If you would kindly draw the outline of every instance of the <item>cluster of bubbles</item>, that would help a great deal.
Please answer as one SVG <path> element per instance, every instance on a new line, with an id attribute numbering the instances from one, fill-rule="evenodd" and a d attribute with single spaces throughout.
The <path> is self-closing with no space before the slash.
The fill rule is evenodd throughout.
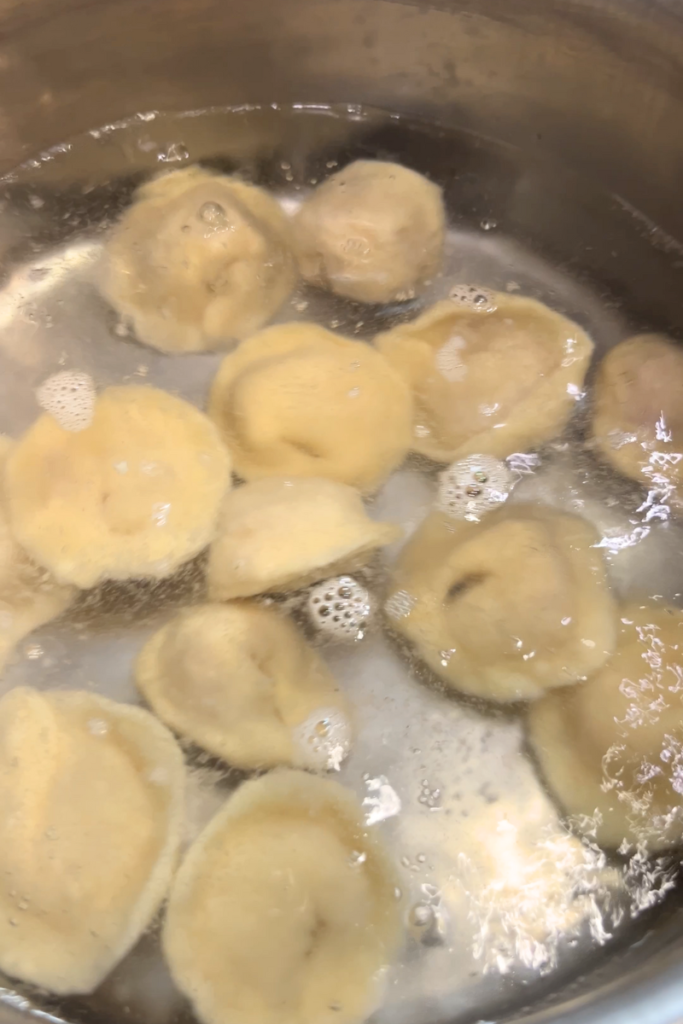
<path id="1" fill-rule="evenodd" d="M 301 724 L 293 730 L 294 743 L 302 751 L 309 767 L 315 770 L 339 770 L 350 749 L 351 741 L 351 726 L 345 715 L 337 709 L 319 709 L 313 713 Z"/>
<path id="2" fill-rule="evenodd" d="M 321 632 L 342 640 L 358 640 L 362 638 L 371 613 L 371 601 L 367 589 L 350 576 L 344 575 L 323 581 L 312 588 L 307 599 L 307 612 L 313 626 Z"/>
<path id="3" fill-rule="evenodd" d="M 489 455 L 473 455 L 455 462 L 440 474 L 436 509 L 453 518 L 477 521 L 486 513 L 506 501 L 515 481 L 514 475 L 505 463 Z"/>
<path id="4" fill-rule="evenodd" d="M 497 307 L 493 294 L 485 288 L 470 284 L 457 284 L 449 291 L 449 299 L 456 304 L 466 309 L 478 312 L 490 313 L 495 311 Z"/>
<path id="5" fill-rule="evenodd" d="M 63 429 L 70 432 L 78 432 L 90 426 L 94 412 L 96 393 L 94 382 L 88 374 L 78 371 L 63 371 L 48 377 L 37 390 L 36 396 L 39 406 L 52 416 Z"/>

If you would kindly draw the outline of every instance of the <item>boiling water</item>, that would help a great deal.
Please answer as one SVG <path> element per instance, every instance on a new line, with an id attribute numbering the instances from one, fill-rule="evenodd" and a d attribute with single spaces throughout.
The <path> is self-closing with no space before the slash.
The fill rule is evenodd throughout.
<path id="1" fill-rule="evenodd" d="M 290 210 L 319 179 L 358 156 L 391 159 L 411 165 L 443 186 L 451 220 L 444 271 L 417 301 L 378 310 L 300 287 L 278 319 L 312 319 L 361 340 L 411 316 L 461 282 L 532 295 L 584 325 L 600 352 L 637 328 L 676 331 L 683 255 L 678 245 L 617 197 L 608 196 L 558 168 L 466 133 L 429 128 L 369 109 L 273 109 L 149 114 L 92 131 L 39 156 L 0 182 L 0 255 L 4 282 L 0 295 L 0 429 L 16 437 L 39 414 L 36 391 L 49 375 L 63 371 L 90 374 L 98 387 L 124 382 L 156 384 L 202 406 L 221 355 L 166 356 L 138 345 L 95 291 L 93 273 L 105 231 L 129 202 L 136 186 L 151 173 L 199 162 L 270 187 Z M 358 644 L 322 644 L 321 651 L 358 710 L 359 736 L 338 778 L 357 793 L 368 815 L 394 849 L 407 908 L 407 938 L 400 962 L 387 974 L 378 1022 L 470 1021 L 495 1015 L 498 1005 L 533 1001 L 535 992 L 579 973 L 614 936 L 633 936 L 676 883 L 675 858 L 611 860 L 588 839 L 578 839 L 563 826 L 525 751 L 522 717 L 447 695 L 374 621 Z M 683 576 L 683 528 L 661 507 L 643 501 L 642 491 L 599 467 L 583 440 L 584 397 L 565 435 L 516 467 L 521 478 L 511 500 L 537 499 L 580 513 L 596 523 L 618 592 L 682 603 L 678 585 Z M 86 687 L 119 700 L 138 702 L 131 670 L 136 653 L 172 608 L 202 598 L 201 559 L 172 580 L 153 584 L 107 585 L 85 599 L 68 617 L 30 635 L 1 680 L 1 692 L 21 683 L 41 687 Z M 5 1000 L 71 1020 L 88 1019 L 164 1024 L 191 1016 L 169 979 L 153 933 L 146 937 L 93 996 L 56 1002 L 6 983 Z M 409 535 L 436 497 L 436 470 L 416 459 L 394 474 L 371 505 L 370 514 L 402 523 Z M 195 836 L 241 777 L 210 758 L 192 754 L 187 841 Z M 364 581 L 373 596 L 381 592 L 385 567 L 399 548 L 394 544 Z"/>

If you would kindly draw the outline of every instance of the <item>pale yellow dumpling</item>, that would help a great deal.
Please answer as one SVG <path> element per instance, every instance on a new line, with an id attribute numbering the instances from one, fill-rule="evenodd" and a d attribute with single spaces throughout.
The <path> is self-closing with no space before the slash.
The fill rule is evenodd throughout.
<path id="1" fill-rule="evenodd" d="M 370 519 L 356 490 L 344 484 L 320 478 L 294 478 L 289 480 L 273 477 L 246 484 L 233 490 L 224 501 L 215 539 L 210 550 L 208 573 L 209 592 L 213 599 L 224 600 L 263 593 L 292 590 L 342 571 L 352 571 L 366 564 L 378 548 L 394 541 L 402 534 L 399 526 Z"/>
<path id="2" fill-rule="evenodd" d="M 454 520 L 440 513 L 431 513 L 403 549 L 393 570 L 386 610 L 394 628 L 413 643 L 418 653 L 450 688 L 498 702 L 538 699 L 548 689 L 576 682 L 601 668 L 616 644 L 617 612 L 609 588 L 595 530 L 587 521 L 540 506 L 519 504 L 489 514 L 481 523 Z"/>
<path id="3" fill-rule="evenodd" d="M 418 287 L 439 270 L 442 262 L 446 222 L 442 191 L 421 174 L 395 163 L 369 160 L 358 160 L 332 175 L 318 187 L 304 203 L 294 220 L 294 236 L 299 269 L 306 280 L 341 295 L 363 302 L 382 303 L 411 298 Z"/>
<path id="4" fill-rule="evenodd" d="M 196 407 L 155 388 L 124 386 L 108 388 L 98 397 L 91 425 L 77 432 L 66 431 L 48 414 L 41 416 L 13 448 L 7 460 L 5 476 L 8 516 L 17 540 L 38 563 L 50 569 L 59 580 L 87 588 L 103 580 L 166 576 L 198 553 L 212 540 L 220 504 L 230 483 L 230 459 L 213 424 Z"/>
<path id="5" fill-rule="evenodd" d="M 576 324 L 535 300 L 501 293 L 481 293 L 482 303 L 462 302 L 458 291 L 456 299 L 439 302 L 416 320 L 376 336 L 375 343 L 411 389 L 415 401 L 411 449 L 444 463 L 473 454 L 488 454 L 499 458 L 540 445 L 562 431 L 579 396 L 594 348 L 589 336 Z"/>
<path id="6" fill-rule="evenodd" d="M 616 470 L 648 487 L 663 491 L 679 487 L 683 479 L 683 346 L 659 335 L 639 335 L 624 341 L 609 351 L 600 364 L 595 382 L 592 432 L 599 451 Z M 666 494 L 679 504 L 682 498 Z"/>
<path id="7" fill-rule="evenodd" d="M 3 972 L 59 994 L 91 992 L 129 950 L 151 922 L 166 894 L 175 867 L 183 821 L 184 766 L 181 752 L 170 733 L 147 712 L 81 691 L 40 692 L 20 686 L 0 699 L 0 967 Z"/>
<path id="8" fill-rule="evenodd" d="M 395 872 L 377 837 L 364 825 L 362 812 L 353 795 L 336 783 L 299 772 L 279 771 L 243 785 L 207 827 L 188 854 L 173 884 L 163 935 L 163 947 L 175 982 L 190 1000 L 202 1024 L 354 1024 L 365 1019 L 376 999 L 376 973 L 392 960 L 401 937 L 400 906 L 395 896 Z"/>
<path id="9" fill-rule="evenodd" d="M 602 845 L 617 849 L 622 843 L 643 844 L 649 852 L 680 844 L 683 839 L 683 703 L 681 685 L 683 670 L 683 612 L 677 607 L 632 604 L 621 608 L 618 646 L 613 656 L 597 674 L 581 685 L 549 694 L 531 708 L 528 723 L 529 742 L 548 786 L 579 829 L 587 832 Z"/>
<path id="10" fill-rule="evenodd" d="M 230 340 L 247 336 L 271 319 L 295 286 L 294 261 L 289 248 L 289 225 L 277 202 L 263 190 L 235 179 L 194 167 L 158 177 L 142 187 L 105 245 L 99 283 L 104 296 L 132 325 L 138 340 L 166 352 L 190 352 L 226 347 Z"/>
<path id="11" fill-rule="evenodd" d="M 260 331 L 223 360 L 211 390 L 209 410 L 231 452 L 236 473 L 248 480 L 265 477 L 327 477 L 371 493 L 404 458 L 410 441 L 412 405 L 409 390 L 395 370 L 372 346 L 336 335 L 312 323 L 290 323 Z"/>
<path id="12" fill-rule="evenodd" d="M 276 610 L 244 602 L 202 605 L 180 612 L 147 642 L 137 661 L 135 671 L 136 684 L 159 717 L 181 735 L 233 765 L 248 770 L 284 765 L 306 768 L 338 768 L 349 748 L 350 730 L 349 704 L 320 656 L 310 647 L 293 623 Z"/>

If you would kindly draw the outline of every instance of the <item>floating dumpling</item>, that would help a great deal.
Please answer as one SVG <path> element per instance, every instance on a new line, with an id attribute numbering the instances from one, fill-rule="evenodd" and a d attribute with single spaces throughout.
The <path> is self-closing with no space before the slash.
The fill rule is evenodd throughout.
<path id="1" fill-rule="evenodd" d="M 66 431 L 48 413 L 40 417 L 12 449 L 6 464 L 5 482 L 9 520 L 18 541 L 39 564 L 48 568 L 61 581 L 88 588 L 105 579 L 163 578 L 200 552 L 212 539 L 221 502 L 230 482 L 230 459 L 213 424 L 197 409 L 180 399 L 154 388 L 123 386 L 107 388 L 97 399 L 91 425 L 77 432 Z"/>
<path id="2" fill-rule="evenodd" d="M 397 164 L 383 161 L 359 160 L 331 176 L 317 188 L 305 202 L 294 220 L 294 238 L 299 268 L 303 277 L 312 283 L 361 302 L 382 303 L 414 297 L 415 289 L 439 270 L 443 259 L 446 219 L 441 189 L 417 172 Z"/>
<path id="3" fill-rule="evenodd" d="M 167 891 L 175 868 L 183 821 L 184 766 L 181 751 L 170 733 L 147 712 L 81 691 L 41 692 L 20 686 L 0 699 L 0 968 L 4 973 L 61 994 L 91 992 L 128 952 L 153 919 Z"/>
<path id="4" fill-rule="evenodd" d="M 395 370 L 371 346 L 336 335 L 312 323 L 290 323 L 260 331 L 223 360 L 212 388 L 209 409 L 233 456 L 236 473 L 247 479 L 271 476 L 325 477 L 352 485 L 364 492 L 375 490 L 403 459 L 410 443 L 412 405 L 409 390 Z"/>
<path id="5" fill-rule="evenodd" d="M 608 587 L 595 529 L 585 520 L 544 507 L 519 504 L 490 513 L 481 523 L 454 520 L 441 513 L 431 513 L 401 552 L 393 573 L 392 588 L 385 607 L 395 629 L 413 643 L 420 656 L 450 688 L 497 702 L 537 699 L 548 689 L 576 682 L 597 671 L 611 654 L 616 643 L 617 611 Z"/>
<path id="6" fill-rule="evenodd" d="M 338 768 L 349 748 L 350 732 L 348 704 L 321 657 L 311 648 L 293 624 L 276 610 L 236 601 L 230 604 L 207 604 L 188 609 L 175 616 L 147 642 L 138 659 L 135 672 L 137 685 L 155 712 L 170 728 L 234 766 L 247 770 L 284 765 L 306 768 Z"/>
<path id="7" fill-rule="evenodd" d="M 462 302 L 462 290 L 454 289 L 454 299 L 439 302 L 416 320 L 379 335 L 374 342 L 414 393 L 414 412 L 412 449 L 437 461 L 448 462 L 474 454 L 503 458 L 547 441 L 563 429 L 579 396 L 594 346 L 581 327 L 535 300 L 499 293 L 474 292 L 473 301 Z"/>
<path id="8" fill-rule="evenodd" d="M 667 491 L 683 482 L 683 346 L 657 335 L 641 335 L 626 340 L 609 351 L 600 364 L 595 384 L 592 430 L 597 446 L 607 461 L 619 472 L 652 488 Z"/>
<path id="9" fill-rule="evenodd" d="M 73 587 L 59 584 L 49 572 L 33 562 L 15 540 L 12 534 L 7 517 L 4 499 L 0 488 L 0 672 L 4 666 L 16 643 L 38 626 L 42 625 L 64 612 L 75 598 L 76 592 Z M 0 436 L 0 475 L 4 469 L 7 456 L 11 448 L 11 441 Z"/>
<path id="10" fill-rule="evenodd" d="M 209 593 L 214 600 L 226 600 L 263 593 L 292 590 L 332 575 L 339 569 L 353 570 L 367 563 L 376 549 L 394 541 L 401 535 L 401 528 L 392 524 L 373 521 L 367 515 L 359 493 L 347 485 L 320 478 L 269 478 L 246 484 L 233 490 L 224 501 L 215 540 L 211 546 L 208 570 Z"/>
<path id="11" fill-rule="evenodd" d="M 155 178 L 140 189 L 132 206 L 123 216 L 106 245 L 99 283 L 106 300 L 130 323 L 140 341 L 166 352 L 202 351 L 223 347 L 232 339 L 244 337 L 268 322 L 295 286 L 294 262 L 289 250 L 289 226 L 277 202 L 260 188 L 195 167 Z"/>
<path id="12" fill-rule="evenodd" d="M 364 1020 L 376 998 L 376 977 L 380 969 L 391 962 L 401 937 L 400 905 L 396 898 L 394 868 L 375 835 L 366 827 L 356 799 L 339 784 L 300 772 L 280 771 L 243 785 L 200 835 L 179 870 L 172 888 L 163 935 L 163 947 L 175 982 L 190 999 L 202 1024 L 350 1024 Z"/>
<path id="13" fill-rule="evenodd" d="M 585 684 L 548 694 L 531 709 L 528 722 L 529 741 L 548 786 L 577 825 L 606 847 L 619 848 L 623 842 L 645 846 L 650 852 L 681 843 L 683 839 L 683 702 L 681 684 L 683 657 L 683 612 L 677 607 L 633 605 L 622 608 L 620 634 L 616 652 L 600 671 Z"/>

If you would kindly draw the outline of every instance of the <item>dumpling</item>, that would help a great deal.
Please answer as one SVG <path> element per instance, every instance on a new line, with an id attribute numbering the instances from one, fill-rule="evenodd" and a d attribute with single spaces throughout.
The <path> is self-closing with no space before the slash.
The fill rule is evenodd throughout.
<path id="1" fill-rule="evenodd" d="M 487 302 L 463 302 L 456 288 L 455 299 L 440 301 L 416 320 L 376 336 L 375 344 L 411 389 L 415 401 L 411 448 L 437 461 L 448 462 L 474 454 L 503 458 L 546 442 L 563 429 L 579 396 L 594 346 L 583 330 L 576 324 L 533 299 L 499 293 L 482 293 Z"/>
<path id="2" fill-rule="evenodd" d="M 211 822 L 189 852 L 173 884 L 163 935 L 163 946 L 175 982 L 190 999 L 202 1024 L 350 1024 L 362 1021 L 373 1007 L 377 971 L 391 962 L 401 937 L 400 905 L 395 896 L 395 872 L 378 839 L 366 827 L 356 799 L 339 784 L 300 772 L 280 771 L 243 785 Z"/>
<path id="3" fill-rule="evenodd" d="M 82 691 L 41 692 L 20 686 L 0 699 L 0 968 L 5 973 L 59 994 L 91 992 L 129 950 L 151 922 L 166 894 L 175 867 L 183 821 L 184 766 L 181 751 L 169 732 L 147 712 Z"/>
<path id="4" fill-rule="evenodd" d="M 212 423 L 198 410 L 182 400 L 155 388 L 123 386 L 108 388 L 98 397 L 91 426 L 77 432 L 65 431 L 49 414 L 40 417 L 12 450 L 6 463 L 5 482 L 9 520 L 18 541 L 37 562 L 51 570 L 58 580 L 87 588 L 105 579 L 163 578 L 201 551 L 212 538 L 221 501 L 230 483 L 230 459 Z"/>
<path id="5" fill-rule="evenodd" d="M 529 743 L 549 787 L 579 828 L 589 833 L 602 845 L 617 849 L 622 843 L 643 844 L 651 852 L 683 842 L 683 704 L 681 685 L 683 658 L 683 612 L 678 608 L 632 604 L 622 609 L 618 649 L 604 667 L 585 684 L 549 694 L 531 708 L 528 721 Z"/>
<path id="6" fill-rule="evenodd" d="M 600 364 L 595 382 L 592 430 L 597 447 L 608 462 L 619 472 L 652 488 L 663 489 L 680 486 L 683 479 L 683 347 L 659 335 L 640 335 L 622 342 L 607 353 Z"/>
<path id="7" fill-rule="evenodd" d="M 383 303 L 414 297 L 415 289 L 439 270 L 443 259 L 446 219 L 441 189 L 419 173 L 395 163 L 359 159 L 328 178 L 306 200 L 294 220 L 295 246 L 300 272 L 306 280 L 346 297 L 367 303 Z"/>
<path id="8" fill-rule="evenodd" d="M 311 648 L 293 624 L 278 611 L 253 604 L 236 602 L 227 605 L 207 604 L 181 611 L 147 642 L 137 661 L 135 672 L 137 685 L 158 716 L 178 733 L 234 766 L 248 770 L 284 765 L 306 768 L 338 768 L 350 745 L 349 705 L 320 656 Z"/>
<path id="9" fill-rule="evenodd" d="M 548 689 L 573 683 L 600 669 L 616 645 L 617 611 L 607 584 L 604 562 L 596 546 L 597 534 L 588 521 L 544 507 L 518 504 L 488 514 L 482 523 L 457 521 L 437 512 L 429 515 L 400 554 L 392 575 L 391 591 L 385 607 L 395 629 L 414 644 L 419 655 L 450 688 L 498 702 L 537 699 Z"/>
<path id="10" fill-rule="evenodd" d="M 228 495 L 223 505 L 216 538 L 211 547 L 208 568 L 209 593 L 214 600 L 225 600 L 262 593 L 292 590 L 334 574 L 337 569 L 353 570 L 367 563 L 376 549 L 394 541 L 401 535 L 401 528 L 392 524 L 373 521 L 368 517 L 358 492 L 346 485 L 322 478 L 296 478 L 288 480 L 272 477 L 239 486 Z"/>
<path id="11" fill-rule="evenodd" d="M 150 181 L 138 191 L 134 204 L 123 216 L 106 245 L 100 276 L 101 292 L 114 308 L 130 322 L 139 340 L 165 352 L 194 352 L 224 347 L 231 339 L 245 337 L 269 321 L 295 286 L 294 261 L 289 248 L 289 225 L 277 202 L 260 188 L 194 167 L 168 174 Z"/>
<path id="12" fill-rule="evenodd" d="M 312 323 L 290 323 L 260 331 L 224 359 L 212 387 L 208 412 L 218 425 L 234 459 L 235 471 L 244 478 L 304 476 L 325 477 L 355 486 L 363 492 L 374 491 L 403 459 L 410 443 L 412 403 L 409 390 L 389 363 L 369 345 L 342 337 Z"/>
<path id="13" fill-rule="evenodd" d="M 49 572 L 33 562 L 14 539 L 7 517 L 4 496 L 0 490 L 0 672 L 18 642 L 33 630 L 56 617 L 66 610 L 75 598 L 75 588 L 59 584 Z M 4 468 L 12 444 L 8 439 L 0 436 L 0 475 Z"/>

